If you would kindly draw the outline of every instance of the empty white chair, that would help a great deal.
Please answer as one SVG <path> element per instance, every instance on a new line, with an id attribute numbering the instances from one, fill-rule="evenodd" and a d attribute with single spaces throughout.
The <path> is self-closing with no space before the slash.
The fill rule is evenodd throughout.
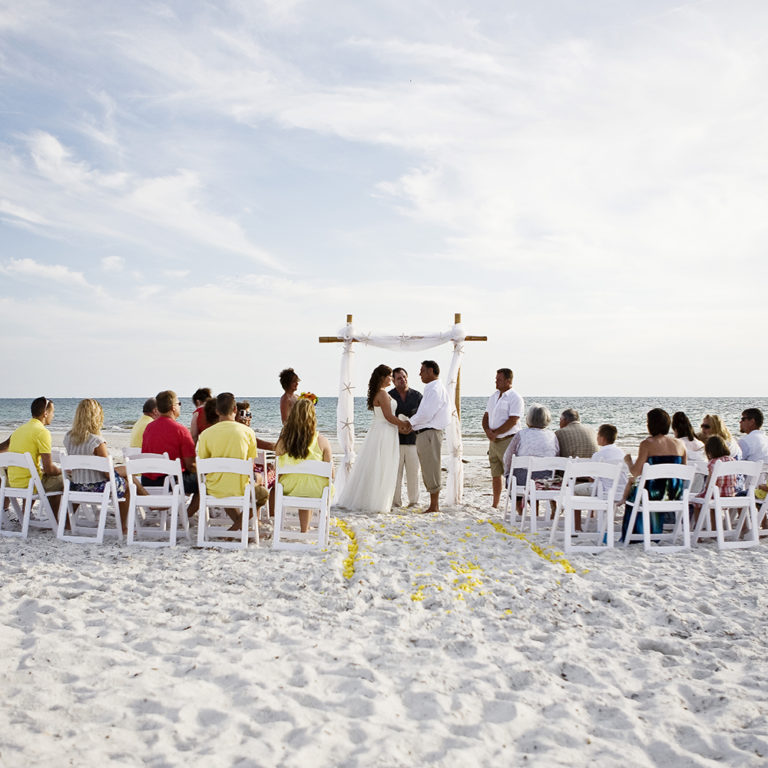
<path id="1" fill-rule="evenodd" d="M 613 547 L 614 541 L 614 517 L 616 488 L 622 469 L 621 464 L 588 460 L 574 461 L 569 462 L 563 477 L 561 493 L 558 499 L 550 537 L 551 543 L 555 540 L 559 517 L 563 517 L 563 548 L 566 553 L 573 551 L 597 553 Z M 579 477 L 590 477 L 594 479 L 593 496 L 575 495 L 575 486 Z M 585 513 L 592 514 L 596 517 L 596 531 L 575 531 L 575 511 L 581 512 L 583 528 L 588 527 Z M 592 539 L 592 544 L 579 544 L 583 539 Z M 578 539 L 577 544 L 572 541 L 573 535 Z M 605 488 L 605 492 L 600 492 L 600 488 Z"/>
<path id="2" fill-rule="evenodd" d="M 220 458 L 197 458 L 197 470 L 200 499 L 197 543 L 199 547 L 246 548 L 250 537 L 255 539 L 257 547 L 259 543 L 258 517 L 256 505 L 255 484 L 252 459 Z M 246 481 L 242 496 L 216 497 L 208 493 L 206 482 L 207 476 L 213 473 L 228 473 L 245 476 Z M 226 513 L 226 509 L 237 509 L 242 515 L 241 530 L 230 530 L 233 524 L 232 520 Z M 254 527 L 251 531 L 251 521 Z"/>
<path id="3" fill-rule="evenodd" d="M 322 548 L 328 546 L 330 519 L 332 463 L 314 460 L 306 460 L 297 464 L 280 466 L 279 461 L 276 467 L 277 477 L 276 482 L 274 528 L 272 545 L 273 549 L 302 549 Z M 285 493 L 280 481 L 281 476 L 296 474 L 311 475 L 322 478 L 327 478 L 328 484 L 323 490 L 321 497 L 309 497 L 291 496 Z M 298 520 L 292 519 L 298 516 L 298 510 L 310 510 L 309 530 L 305 533 L 298 530 Z M 316 516 L 316 529 L 311 529 Z M 291 520 L 287 519 L 289 509 L 291 513 Z"/>
<path id="4" fill-rule="evenodd" d="M 505 496 L 504 518 L 511 524 L 517 522 L 519 516 L 521 524 L 527 502 L 527 480 L 530 457 L 526 456 L 513 456 L 511 462 L 507 488 Z M 520 483 L 515 475 L 515 470 L 526 472 L 525 480 L 521 479 Z M 517 504 L 519 498 L 521 505 L 521 510 L 518 515 Z"/>
<path id="5" fill-rule="evenodd" d="M 130 458 L 135 458 L 142 453 L 141 447 L 125 447 L 122 449 L 124 461 L 126 461 Z"/>
<path id="6" fill-rule="evenodd" d="M 57 537 L 62 540 L 79 543 L 91 542 L 101 544 L 107 531 L 106 523 L 110 510 L 114 517 L 114 528 L 108 531 L 122 541 L 119 504 L 112 457 L 74 455 L 60 457 L 64 488 L 60 507 Z M 105 473 L 105 486 L 103 491 L 75 491 L 72 487 L 72 472 L 79 469 L 93 470 Z M 65 532 L 65 523 L 68 519 L 70 524 L 70 532 Z M 93 515 L 88 514 L 93 510 Z"/>
<path id="7" fill-rule="evenodd" d="M 127 528 L 127 543 L 151 547 L 176 546 L 179 521 L 185 537 L 190 542 L 189 523 L 186 507 L 181 463 L 180 459 L 170 460 L 165 456 L 146 455 L 142 458 L 127 458 L 126 469 L 130 491 Z M 154 493 L 147 496 L 137 495 L 134 475 L 146 474 L 165 474 L 169 481 L 162 487 L 150 488 Z"/>
<path id="8" fill-rule="evenodd" d="M 51 459 L 55 464 L 60 464 L 61 457 L 67 455 L 67 449 L 63 446 L 58 447 L 52 447 L 51 452 Z"/>
<path id="9" fill-rule="evenodd" d="M 567 457 L 530 457 L 526 488 L 528 504 L 527 514 L 530 519 L 530 529 L 532 533 L 537 533 L 537 521 L 548 526 L 551 516 L 551 502 L 556 502 L 560 495 L 562 484 L 562 477 L 559 473 L 564 473 L 567 468 L 575 460 Z M 539 520 L 538 507 L 541 501 L 545 502 L 545 511 L 543 519 Z M 526 508 L 524 505 L 521 528 L 525 527 Z"/>
<path id="10" fill-rule="evenodd" d="M 30 453 L 0 452 L 0 536 L 27 538 L 30 527 L 44 527 L 56 532 L 57 523 L 49 501 L 50 497 L 62 495 L 60 491 L 46 493 Z M 10 466 L 29 471 L 30 479 L 24 488 L 13 488 L 8 485 L 7 470 Z M 7 528 L 9 509 L 13 509 L 19 520 L 19 530 Z M 8 511 L 5 508 L 7 499 L 10 503 Z"/>
<path id="11" fill-rule="evenodd" d="M 643 467 L 624 538 L 625 548 L 631 541 L 643 540 L 645 552 L 652 551 L 666 553 L 689 549 L 691 545 L 690 530 L 689 505 L 690 490 L 697 476 L 697 469 L 694 465 L 658 464 L 653 465 L 646 463 Z M 652 482 L 668 487 L 670 482 L 681 484 L 680 497 L 676 500 L 662 499 L 653 501 L 650 497 L 649 487 Z M 652 523 L 651 514 L 674 514 L 674 523 L 671 532 L 651 533 Z M 642 522 L 642 533 L 633 533 L 638 515 Z M 682 545 L 676 543 L 682 534 Z M 670 542 L 662 547 L 661 542 Z M 654 540 L 659 543 L 653 545 Z"/>
<path id="12" fill-rule="evenodd" d="M 755 490 L 763 467 L 762 462 L 742 461 L 720 461 L 715 463 L 705 494 L 689 500 L 699 508 L 698 517 L 692 536 L 694 546 L 701 538 L 716 538 L 718 550 L 757 547 L 759 543 L 758 515 L 755 497 Z M 740 496 L 721 496 L 717 481 L 725 476 L 741 475 L 744 481 L 745 493 Z M 747 534 L 743 536 L 744 526 L 748 521 L 749 527 Z M 711 528 L 713 515 L 715 528 Z"/>
<path id="13" fill-rule="evenodd" d="M 704 461 L 687 462 L 687 466 L 691 466 L 694 470 L 695 474 L 690 489 L 690 496 L 693 497 L 699 495 L 703 495 L 706 489 L 708 473 L 708 462 Z"/>

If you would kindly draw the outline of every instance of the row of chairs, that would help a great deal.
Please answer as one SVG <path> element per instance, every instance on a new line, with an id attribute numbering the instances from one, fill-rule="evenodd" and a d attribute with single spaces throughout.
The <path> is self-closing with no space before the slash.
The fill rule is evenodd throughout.
<path id="1" fill-rule="evenodd" d="M 113 457 L 69 456 L 61 449 L 58 458 L 62 471 L 63 491 L 46 492 L 30 454 L 0 453 L 0 535 L 26 538 L 30 528 L 50 528 L 63 541 L 103 543 L 106 534 L 123 541 L 119 518 Z M 126 543 L 154 547 L 176 545 L 179 533 L 191 544 L 190 528 L 180 459 L 169 460 L 166 454 L 142 454 L 135 449 L 125 449 L 125 462 L 130 492 Z M 196 544 L 200 547 L 245 548 L 251 540 L 259 545 L 258 512 L 255 493 L 256 483 L 252 461 L 226 458 L 197 458 L 197 468 L 200 499 Z M 298 549 L 321 548 L 328 545 L 330 518 L 330 488 L 319 498 L 292 497 L 284 494 L 281 483 L 276 482 L 274 527 L 272 545 L 276 549 Z M 220 498 L 207 493 L 206 477 L 222 471 L 246 477 L 246 485 L 242 496 Z M 78 469 L 90 469 L 105 473 L 108 479 L 102 492 L 75 491 L 72 487 L 72 472 Z M 330 487 L 331 463 L 307 461 L 294 466 L 276 469 L 278 476 L 291 473 L 313 474 L 328 479 Z M 137 495 L 134 475 L 155 474 L 166 476 L 162 487 L 147 487 L 148 496 Z M 9 467 L 25 468 L 31 476 L 26 488 L 11 488 L 6 480 Z M 307 534 L 298 530 L 298 509 L 310 509 L 314 525 Z M 241 529 L 233 532 L 226 509 L 235 509 L 243 516 Z M 52 496 L 61 496 L 57 523 L 49 501 Z M 275 456 L 262 451 L 257 460 L 265 466 Z M 18 526 L 11 525 L 7 515 L 12 509 L 18 520 Z"/>
<path id="2" fill-rule="evenodd" d="M 631 541 L 642 541 L 646 551 L 673 552 L 687 549 L 705 539 L 714 539 L 719 550 L 757 547 L 761 536 L 768 536 L 768 527 L 762 527 L 768 516 L 768 497 L 758 506 L 755 491 L 759 482 L 768 475 L 768 464 L 745 461 L 717 462 L 707 483 L 708 468 L 705 462 L 690 465 L 665 464 L 645 465 L 641 474 L 623 542 L 625 548 Z M 621 464 L 566 458 L 512 457 L 504 514 L 508 521 L 534 533 L 543 527 L 549 527 L 549 543 L 556 543 L 559 535 L 565 552 L 600 552 L 613 547 L 616 540 L 617 511 L 622 505 L 616 498 L 616 490 L 622 470 Z M 649 490 L 654 483 L 677 484 L 682 488 L 678 498 L 654 500 Z M 725 476 L 740 475 L 744 490 L 739 496 L 722 496 L 718 482 Z M 592 478 L 591 495 L 577 495 L 575 488 L 580 478 Z M 668 521 L 660 532 L 652 532 L 652 521 L 658 514 Z M 584 518 L 583 532 L 576 532 L 575 526 L 577 512 Z M 514 470 L 525 470 L 526 482 L 519 483 Z M 691 529 L 690 510 L 696 511 L 696 525 Z M 640 533 L 633 532 L 638 518 L 642 521 Z"/>

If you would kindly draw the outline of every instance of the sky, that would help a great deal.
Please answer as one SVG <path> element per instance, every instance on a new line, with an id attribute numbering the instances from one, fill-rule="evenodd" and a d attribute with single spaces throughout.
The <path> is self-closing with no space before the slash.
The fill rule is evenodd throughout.
<path id="1" fill-rule="evenodd" d="M 421 334 L 449 330 L 458 311 L 466 332 L 489 340 L 466 344 L 461 382 L 464 395 L 489 395 L 499 366 L 515 370 L 514 387 L 524 395 L 765 396 L 766 390 L 768 183 L 768 4 L 761 0 L 666 2 L 659 0 L 475 0 L 340 1 L 254 0 L 161 2 L 0 0 L 0 397 L 148 396 L 168 387 L 186 396 L 202 385 L 243 395 L 279 395 L 278 371 L 292 365 L 312 392 L 336 395 L 341 347 L 317 339 L 338 333 L 350 313 L 359 332 Z M 449 366 L 451 346 L 403 356 L 358 345 L 354 376 L 361 396 L 372 368 L 381 362 L 408 368 L 413 382 L 423 356 Z"/>

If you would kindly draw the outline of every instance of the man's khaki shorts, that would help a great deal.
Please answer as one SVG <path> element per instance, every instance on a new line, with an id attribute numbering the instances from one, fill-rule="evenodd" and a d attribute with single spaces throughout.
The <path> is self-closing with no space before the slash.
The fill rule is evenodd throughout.
<path id="1" fill-rule="evenodd" d="M 492 477 L 499 477 L 504 474 L 503 465 L 503 457 L 506 450 L 514 435 L 511 435 L 489 443 L 488 453 Z"/>
<path id="2" fill-rule="evenodd" d="M 63 477 L 60 475 L 49 475 L 43 474 L 41 478 L 44 490 L 47 492 L 55 492 L 63 490 Z"/>

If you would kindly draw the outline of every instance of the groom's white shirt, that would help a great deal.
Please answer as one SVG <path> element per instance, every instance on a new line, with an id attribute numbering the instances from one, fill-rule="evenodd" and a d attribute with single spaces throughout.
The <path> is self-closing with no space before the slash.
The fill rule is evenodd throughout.
<path id="1" fill-rule="evenodd" d="M 423 397 L 416 413 L 409 419 L 414 430 L 431 429 L 444 430 L 448 425 L 450 416 L 447 391 L 440 380 L 437 379 L 424 385 Z"/>

